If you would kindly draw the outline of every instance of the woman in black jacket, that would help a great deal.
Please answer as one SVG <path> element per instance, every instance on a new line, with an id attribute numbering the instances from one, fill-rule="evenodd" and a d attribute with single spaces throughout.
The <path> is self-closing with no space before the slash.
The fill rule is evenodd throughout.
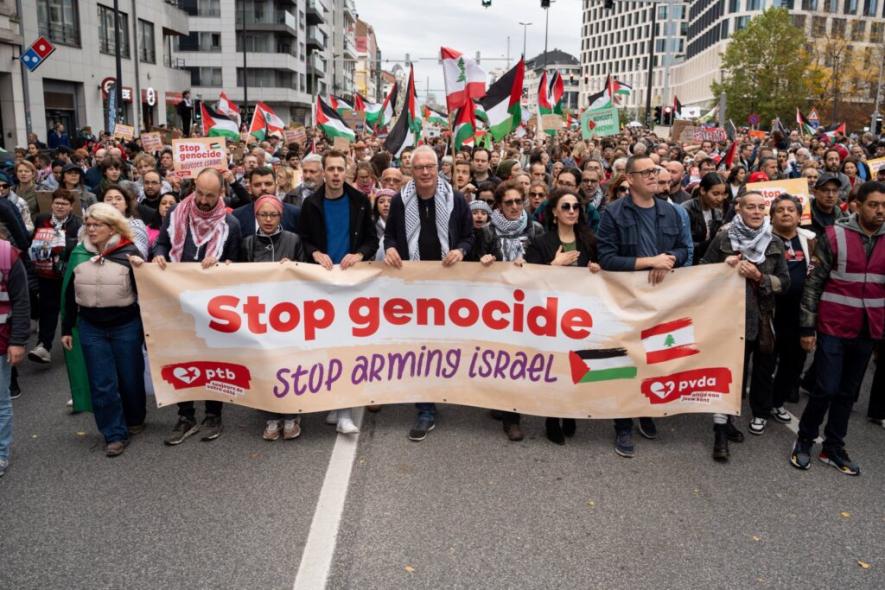
<path id="1" fill-rule="evenodd" d="M 702 179 L 692 199 L 682 204 L 689 216 L 692 239 L 694 247 L 693 254 L 693 264 L 697 265 L 706 251 L 711 241 L 723 224 L 723 204 L 726 200 L 728 195 L 728 185 L 722 177 L 715 173 L 708 173 Z"/>
<path id="2" fill-rule="evenodd" d="M 486 265 L 503 260 L 503 256 L 495 230 L 490 221 L 492 213 L 491 207 L 485 202 L 480 200 L 475 200 L 469 204 L 474 225 L 474 234 L 475 238 L 473 247 L 465 259 L 466 261 L 480 262 Z"/>
<path id="3" fill-rule="evenodd" d="M 587 225 L 584 210 L 575 191 L 559 189 L 552 193 L 548 201 L 548 211 L 552 212 L 549 231 L 535 239 L 530 243 L 525 253 L 525 261 L 530 263 L 563 266 L 587 267 L 592 272 L 599 272 L 600 268 L 597 259 L 596 237 Z M 565 445 L 565 437 L 573 436 L 576 429 L 576 421 L 571 418 L 547 418 L 545 423 L 547 436 L 550 441 L 560 445 Z"/>
<path id="4" fill-rule="evenodd" d="M 240 252 L 240 262 L 284 262 L 288 261 L 305 262 L 304 250 L 300 237 L 296 234 L 282 229 L 281 222 L 283 211 L 283 203 L 274 195 L 265 195 L 256 200 L 254 204 L 255 215 L 258 225 L 256 233 L 244 238 Z M 265 440 L 274 441 L 282 436 L 284 440 L 294 439 L 301 435 L 300 416 L 296 414 L 282 414 L 266 412 L 266 425 L 262 436 Z"/>

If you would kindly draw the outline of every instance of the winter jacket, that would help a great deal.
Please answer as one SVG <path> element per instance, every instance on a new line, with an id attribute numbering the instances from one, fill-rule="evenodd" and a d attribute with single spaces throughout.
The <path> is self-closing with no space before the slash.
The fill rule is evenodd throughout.
<path id="1" fill-rule="evenodd" d="M 270 236 L 258 233 L 245 237 L 240 250 L 240 262 L 277 262 L 284 258 L 296 262 L 306 262 L 302 240 L 297 234 L 282 229 Z"/>
<path id="2" fill-rule="evenodd" d="M 634 271 L 638 254 L 640 225 L 638 219 L 638 208 L 628 196 L 609 203 L 602 215 L 598 235 L 598 244 L 599 260 L 603 269 L 614 271 Z M 659 199 L 655 199 L 658 232 L 656 238 L 658 253 L 672 254 L 676 259 L 676 267 L 683 267 L 689 258 L 689 244 L 683 236 L 682 228 L 683 222 L 675 206 Z"/>
<path id="3" fill-rule="evenodd" d="M 723 224 L 723 214 L 721 210 L 717 208 L 711 210 L 712 216 L 712 220 L 708 238 L 707 236 L 707 222 L 704 216 L 703 208 L 699 197 L 695 197 L 686 202 L 681 205 L 688 214 L 693 245 L 694 246 L 693 259 L 694 263 L 698 264 L 710 243 L 717 233 Z"/>
<path id="4" fill-rule="evenodd" d="M 350 253 L 361 253 L 365 261 L 373 260 L 379 245 L 379 240 L 372 213 L 372 207 L 367 196 L 345 182 L 343 197 L 349 199 Z M 305 254 L 307 262 L 313 262 L 314 252 L 328 253 L 328 243 L 326 229 L 324 205 L 326 186 L 322 185 L 312 194 L 304 200 L 298 224 L 298 233 L 301 237 L 304 245 Z"/>
<path id="5" fill-rule="evenodd" d="M 557 229 L 555 228 L 534 239 L 526 250 L 525 261 L 534 264 L 541 264 L 548 265 L 552 263 L 561 244 Z M 597 262 L 598 258 L 596 237 L 594 235 L 586 246 L 581 240 L 577 240 L 577 247 L 579 254 L 577 266 L 581 267 L 585 267 L 591 262 Z"/>

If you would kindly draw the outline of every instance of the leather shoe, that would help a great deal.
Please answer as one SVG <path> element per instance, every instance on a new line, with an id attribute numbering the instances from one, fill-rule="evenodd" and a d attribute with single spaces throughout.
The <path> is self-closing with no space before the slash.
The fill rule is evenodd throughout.
<path id="1" fill-rule="evenodd" d="M 524 437 L 524 433 L 521 429 L 519 424 L 511 424 L 505 423 L 503 426 L 504 431 L 510 441 L 515 442 L 522 441 Z"/>
<path id="2" fill-rule="evenodd" d="M 547 418 L 545 422 L 546 434 L 547 438 L 552 442 L 559 445 L 565 445 L 565 438 L 558 418 Z"/>
<path id="3" fill-rule="evenodd" d="M 575 419 L 567 418 L 562 418 L 562 431 L 565 437 L 571 438 L 575 435 L 576 429 L 576 423 Z"/>

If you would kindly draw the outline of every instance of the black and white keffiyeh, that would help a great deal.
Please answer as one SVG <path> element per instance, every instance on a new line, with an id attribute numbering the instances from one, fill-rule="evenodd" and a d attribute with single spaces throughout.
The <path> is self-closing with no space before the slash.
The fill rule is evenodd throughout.
<path id="1" fill-rule="evenodd" d="M 419 239 L 421 227 L 418 200 L 420 198 L 417 194 L 414 180 L 412 180 L 400 191 L 405 211 L 405 225 L 409 256 L 409 260 L 416 261 L 420 260 L 419 245 Z M 449 222 L 454 206 L 454 193 L 450 184 L 441 178 L 438 178 L 437 188 L 434 196 L 435 214 L 437 231 L 443 258 L 449 253 Z"/>
<path id="2" fill-rule="evenodd" d="M 772 238 L 770 219 L 766 216 L 761 227 L 755 229 L 751 228 L 744 223 L 741 217 L 737 214 L 729 226 L 727 232 L 733 250 L 742 254 L 745 259 L 757 265 L 765 260 L 765 253 Z"/>
<path id="3" fill-rule="evenodd" d="M 491 223 L 495 227 L 497 236 L 501 245 L 503 260 L 508 262 L 517 260 L 523 257 L 524 253 L 524 240 L 522 237 L 529 221 L 527 213 L 524 209 L 521 215 L 517 220 L 508 220 L 498 209 L 492 212 Z"/>

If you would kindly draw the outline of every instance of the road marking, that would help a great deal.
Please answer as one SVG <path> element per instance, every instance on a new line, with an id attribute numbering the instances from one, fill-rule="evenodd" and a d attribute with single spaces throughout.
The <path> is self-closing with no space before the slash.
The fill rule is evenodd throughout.
<path id="1" fill-rule="evenodd" d="M 799 419 L 788 410 L 787 411 L 791 418 L 790 422 L 785 424 L 781 423 L 798 437 L 799 431 L 798 427 L 799 423 Z M 815 443 L 822 443 L 824 439 L 820 436 L 815 439 Z"/>
<path id="2" fill-rule="evenodd" d="M 359 434 L 354 435 L 338 435 L 328 465 L 292 590 L 314 590 L 326 587 L 336 546 L 338 533 L 344 508 L 354 461 L 358 445 Z M 363 408 L 354 408 L 353 413 L 354 423 L 361 428 L 364 414 Z"/>

